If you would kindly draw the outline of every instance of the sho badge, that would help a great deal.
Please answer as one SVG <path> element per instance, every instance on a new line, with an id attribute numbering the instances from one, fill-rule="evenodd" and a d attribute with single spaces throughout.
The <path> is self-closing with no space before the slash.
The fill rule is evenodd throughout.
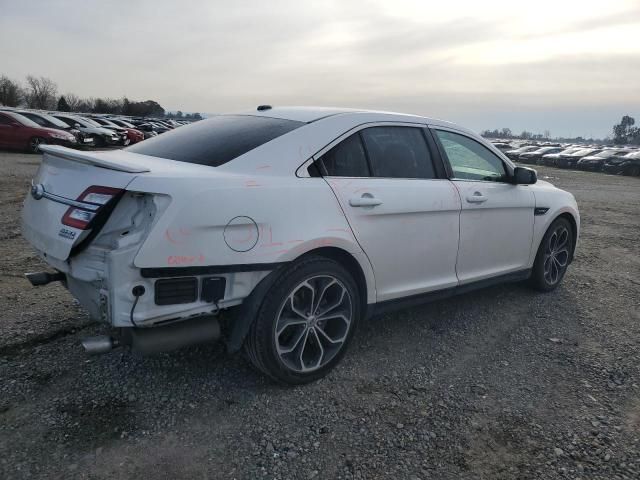
<path id="1" fill-rule="evenodd" d="M 76 232 L 70 230 L 65 228 L 62 228 L 59 232 L 58 236 L 62 237 L 67 239 L 74 240 L 76 235 Z"/>

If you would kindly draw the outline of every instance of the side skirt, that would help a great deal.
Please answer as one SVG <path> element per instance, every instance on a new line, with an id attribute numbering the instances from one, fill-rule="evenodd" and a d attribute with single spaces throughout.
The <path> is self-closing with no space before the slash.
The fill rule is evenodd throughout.
<path id="1" fill-rule="evenodd" d="M 400 310 L 414 307 L 435 301 L 452 297 L 461 294 L 499 284 L 516 282 L 526 280 L 530 277 L 532 269 L 526 269 L 454 287 L 386 301 L 375 304 L 368 305 L 366 318 L 370 318 L 376 316 Z"/>

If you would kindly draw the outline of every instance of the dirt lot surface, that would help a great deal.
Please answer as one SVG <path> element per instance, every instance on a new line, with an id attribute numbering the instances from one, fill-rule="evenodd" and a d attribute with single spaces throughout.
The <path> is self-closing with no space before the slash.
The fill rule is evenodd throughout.
<path id="1" fill-rule="evenodd" d="M 583 228 L 576 259 L 560 288 L 551 294 L 535 293 L 523 285 L 500 286 L 380 318 L 363 325 L 342 364 L 324 380 L 306 387 L 279 388 L 252 371 L 240 355 L 229 357 L 220 345 L 193 348 L 152 358 L 120 353 L 89 358 L 80 350 L 79 339 L 105 330 L 90 320 L 61 286 L 31 288 L 21 274 L 44 267 L 19 235 L 20 204 L 39 162 L 38 155 L 0 154 L 0 478 L 101 478 L 374 479 L 548 479 L 640 479 L 640 179 L 540 168 L 540 176 L 575 194 L 581 209 Z"/>

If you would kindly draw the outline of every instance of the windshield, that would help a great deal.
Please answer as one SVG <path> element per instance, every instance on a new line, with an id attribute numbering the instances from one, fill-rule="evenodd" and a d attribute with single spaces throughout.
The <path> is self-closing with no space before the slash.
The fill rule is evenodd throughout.
<path id="1" fill-rule="evenodd" d="M 23 115 L 20 114 L 15 112 L 7 111 L 2 112 L 10 116 L 25 126 L 27 126 L 33 128 L 41 128 L 41 126 L 36 123 Z"/>
<path id="2" fill-rule="evenodd" d="M 82 117 L 82 121 L 83 120 L 89 125 L 87 126 L 97 127 L 101 127 L 101 125 L 97 122 L 93 120 L 88 118 Z"/>
<path id="3" fill-rule="evenodd" d="M 111 119 L 110 121 L 118 125 L 129 128 L 134 128 L 136 127 L 132 124 L 126 121 L 119 119 Z"/>
<path id="4" fill-rule="evenodd" d="M 92 126 L 84 119 L 80 117 L 70 116 L 57 116 L 58 119 L 66 123 L 70 126 L 74 127 L 76 123 L 83 127 L 88 127 Z"/>
<path id="5" fill-rule="evenodd" d="M 601 152 L 593 156 L 595 156 L 601 158 L 608 158 L 615 155 L 619 153 L 618 151 L 614 150 L 605 150 Z"/>
<path id="6" fill-rule="evenodd" d="M 48 124 L 54 125 L 59 128 L 67 129 L 70 127 L 60 120 L 52 116 L 45 114 L 40 113 L 36 114 L 31 112 L 23 112 L 22 115 L 26 116 L 35 122 L 43 126 L 48 126 Z"/>
<path id="7" fill-rule="evenodd" d="M 583 156 L 588 155 L 596 150 L 592 149 L 582 149 L 573 153 L 573 155 L 578 156 Z"/>
<path id="8" fill-rule="evenodd" d="M 99 123 L 102 125 L 112 127 L 117 127 L 119 126 L 110 121 L 105 119 L 91 119 L 97 123 Z"/>
<path id="9" fill-rule="evenodd" d="M 173 130 L 130 147 L 126 150 L 135 153 L 214 167 L 222 165 L 276 138 L 304 125 L 302 122 L 266 117 L 243 115 L 221 115 Z"/>

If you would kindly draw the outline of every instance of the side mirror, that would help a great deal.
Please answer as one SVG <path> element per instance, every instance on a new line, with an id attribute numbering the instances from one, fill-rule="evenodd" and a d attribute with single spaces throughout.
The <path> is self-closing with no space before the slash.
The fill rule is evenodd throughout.
<path id="1" fill-rule="evenodd" d="M 514 184 L 519 185 L 524 185 L 535 184 L 537 181 L 537 175 L 535 170 L 530 168 L 524 167 L 515 167 L 513 174 L 512 180 Z"/>
<path id="2" fill-rule="evenodd" d="M 74 126 L 74 128 L 78 129 L 82 127 L 81 126 L 79 123 L 75 123 Z"/>

